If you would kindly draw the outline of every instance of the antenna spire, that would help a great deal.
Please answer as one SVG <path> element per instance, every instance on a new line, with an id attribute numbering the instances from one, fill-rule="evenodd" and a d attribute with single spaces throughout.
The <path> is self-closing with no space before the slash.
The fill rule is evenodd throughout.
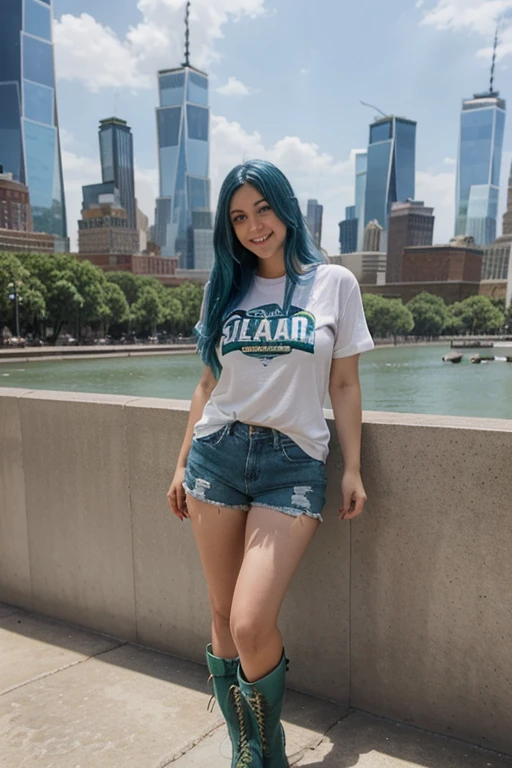
<path id="1" fill-rule="evenodd" d="M 191 2 L 188 0 L 186 4 L 185 23 L 185 60 L 183 66 L 190 67 L 190 60 L 189 39 L 190 35 L 189 34 L 189 20 L 190 8 Z"/>
<path id="2" fill-rule="evenodd" d="M 497 51 L 499 40 L 499 34 L 498 36 L 499 28 L 499 19 L 498 21 L 495 36 L 493 50 L 492 63 L 491 67 L 490 88 L 490 94 L 494 94 L 494 78 L 496 61 Z"/>

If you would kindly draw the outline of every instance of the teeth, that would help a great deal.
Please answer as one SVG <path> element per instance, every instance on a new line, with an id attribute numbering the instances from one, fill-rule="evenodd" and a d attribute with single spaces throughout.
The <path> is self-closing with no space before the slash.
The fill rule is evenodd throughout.
<path id="1" fill-rule="evenodd" d="M 265 241 L 271 235 L 267 235 L 261 238 L 255 238 L 254 237 L 253 242 L 257 243 L 261 243 Z"/>

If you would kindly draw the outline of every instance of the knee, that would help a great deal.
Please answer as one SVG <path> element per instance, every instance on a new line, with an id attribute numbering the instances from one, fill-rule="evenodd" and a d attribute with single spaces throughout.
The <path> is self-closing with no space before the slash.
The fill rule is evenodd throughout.
<path id="1" fill-rule="evenodd" d="M 272 626 L 261 617 L 245 613 L 239 613 L 235 611 L 231 613 L 230 622 L 230 628 L 233 639 L 239 651 L 250 653 L 257 653 L 261 648 L 265 647 L 267 639 L 272 632 Z"/>

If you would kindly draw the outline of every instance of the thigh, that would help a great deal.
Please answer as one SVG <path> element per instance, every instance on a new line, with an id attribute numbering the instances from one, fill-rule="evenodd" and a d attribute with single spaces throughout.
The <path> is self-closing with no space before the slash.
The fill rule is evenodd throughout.
<path id="1" fill-rule="evenodd" d="M 187 507 L 203 570 L 207 582 L 209 598 L 212 611 L 229 618 L 233 594 L 244 554 L 244 544 L 247 513 L 242 510 L 216 506 L 199 500 L 187 493 Z"/>
<path id="2" fill-rule="evenodd" d="M 234 594 L 232 610 L 241 621 L 246 620 L 249 624 L 262 622 L 269 625 L 276 623 L 283 600 L 297 568 L 320 523 L 319 521 L 305 515 L 293 516 L 268 508 L 253 506 L 248 514 L 245 535 L 245 552 Z"/>

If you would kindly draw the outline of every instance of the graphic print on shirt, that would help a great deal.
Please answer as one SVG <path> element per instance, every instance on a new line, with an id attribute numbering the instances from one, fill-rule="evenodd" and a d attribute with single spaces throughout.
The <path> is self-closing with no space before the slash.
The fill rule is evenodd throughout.
<path id="1" fill-rule="evenodd" d="M 260 358 L 264 364 L 278 356 L 288 354 L 294 349 L 309 353 L 314 353 L 315 339 L 315 318 L 313 314 L 301 308 L 292 305 L 286 315 L 278 304 L 267 304 L 248 310 L 236 310 L 230 314 L 223 325 L 222 354 L 225 355 L 236 350 L 252 357 Z"/>

